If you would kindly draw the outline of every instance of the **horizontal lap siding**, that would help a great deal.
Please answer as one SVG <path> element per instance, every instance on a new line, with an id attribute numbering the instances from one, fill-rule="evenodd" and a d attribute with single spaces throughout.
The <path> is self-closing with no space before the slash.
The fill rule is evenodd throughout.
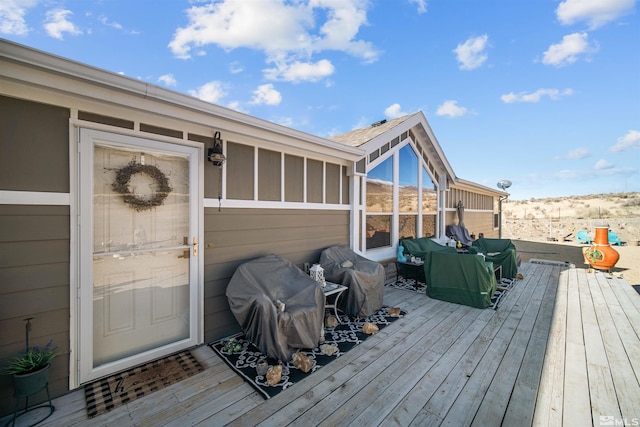
<path id="1" fill-rule="evenodd" d="M 4 364 L 16 352 L 25 349 L 25 318 L 33 317 L 30 345 L 45 345 L 51 338 L 61 351 L 61 356 L 53 361 L 49 381 L 52 397 L 68 391 L 68 365 L 70 300 L 69 255 L 70 251 L 69 206 L 40 206 L 0 205 L 0 365 Z M 15 407 L 10 376 L 2 375 L 0 379 L 0 414 L 11 413 Z"/>
<path id="2" fill-rule="evenodd" d="M 205 341 L 211 341 L 239 331 L 239 327 L 229 308 L 225 294 L 227 284 L 238 266 L 245 261 L 269 254 L 276 254 L 291 261 L 301 267 L 306 262 L 317 262 L 323 249 L 336 244 L 349 244 L 349 211 L 295 210 L 263 209 L 228 209 L 206 208 L 205 213 L 204 258 L 205 268 Z"/>

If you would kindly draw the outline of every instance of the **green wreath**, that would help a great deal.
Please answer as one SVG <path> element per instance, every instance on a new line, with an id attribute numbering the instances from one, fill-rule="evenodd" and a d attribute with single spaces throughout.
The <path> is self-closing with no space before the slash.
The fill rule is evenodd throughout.
<path id="1" fill-rule="evenodd" d="M 134 210 L 139 211 L 147 210 L 162 205 L 164 201 L 172 189 L 166 176 L 159 168 L 154 165 L 143 165 L 133 161 L 126 166 L 116 171 L 116 177 L 112 185 L 113 190 L 122 195 L 123 201 L 131 206 Z M 147 199 L 142 198 L 133 194 L 129 188 L 129 183 L 132 176 L 139 173 L 144 173 L 153 179 L 159 187 L 157 192 L 155 192 L 151 198 Z"/>

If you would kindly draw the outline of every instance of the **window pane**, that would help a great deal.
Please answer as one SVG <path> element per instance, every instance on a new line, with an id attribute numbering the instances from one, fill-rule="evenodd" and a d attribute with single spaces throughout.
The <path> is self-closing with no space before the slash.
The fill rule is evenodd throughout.
<path id="1" fill-rule="evenodd" d="M 435 237 L 436 215 L 430 215 L 422 214 L 422 231 L 423 237 Z"/>
<path id="2" fill-rule="evenodd" d="M 418 158 L 410 145 L 405 145 L 399 152 L 400 157 L 399 178 L 399 212 L 413 212 L 417 213 L 418 209 Z"/>
<path id="3" fill-rule="evenodd" d="M 367 229 L 367 249 L 377 248 L 391 245 L 390 239 L 391 215 L 367 215 L 366 225 Z"/>
<path id="4" fill-rule="evenodd" d="M 437 212 L 437 196 L 435 184 L 434 184 L 426 170 L 423 167 L 422 172 L 422 184 L 423 190 L 422 201 L 423 205 L 422 206 L 423 212 Z"/>
<path id="5" fill-rule="evenodd" d="M 393 181 L 393 167 L 392 158 L 390 157 L 370 171 L 367 177 L 367 212 L 392 212 Z"/>
<path id="6" fill-rule="evenodd" d="M 418 235 L 416 233 L 417 227 L 417 223 L 418 215 L 399 215 L 399 234 L 400 238 L 414 238 Z"/>

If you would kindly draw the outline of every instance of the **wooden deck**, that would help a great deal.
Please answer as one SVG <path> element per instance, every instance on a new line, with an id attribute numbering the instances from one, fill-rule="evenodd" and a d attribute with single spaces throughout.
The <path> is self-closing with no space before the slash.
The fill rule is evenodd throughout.
<path id="1" fill-rule="evenodd" d="M 525 276 L 506 297 L 498 310 L 481 310 L 435 300 L 413 292 L 386 288 L 385 304 L 404 308 L 408 314 L 330 364 L 270 400 L 264 400 L 236 375 L 206 345 L 193 352 L 208 367 L 204 372 L 97 418 L 87 420 L 83 391 L 79 390 L 55 400 L 56 411 L 43 425 L 108 425 L 181 426 L 190 425 L 281 426 L 285 425 L 428 426 L 442 425 L 513 426 L 535 425 L 548 426 L 597 426 L 604 422 L 638 422 L 640 417 L 640 296 L 623 280 L 600 272 L 592 274 L 583 269 L 526 263 L 520 269 Z"/>

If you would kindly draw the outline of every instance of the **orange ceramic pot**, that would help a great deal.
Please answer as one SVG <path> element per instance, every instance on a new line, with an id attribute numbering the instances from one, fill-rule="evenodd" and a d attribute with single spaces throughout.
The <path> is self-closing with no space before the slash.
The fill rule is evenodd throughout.
<path id="1" fill-rule="evenodd" d="M 608 239 L 608 227 L 595 227 L 595 238 L 593 244 L 587 248 L 583 248 L 583 254 L 585 259 L 593 268 L 597 269 L 610 271 L 619 260 L 619 254 L 615 249 L 610 246 Z"/>

